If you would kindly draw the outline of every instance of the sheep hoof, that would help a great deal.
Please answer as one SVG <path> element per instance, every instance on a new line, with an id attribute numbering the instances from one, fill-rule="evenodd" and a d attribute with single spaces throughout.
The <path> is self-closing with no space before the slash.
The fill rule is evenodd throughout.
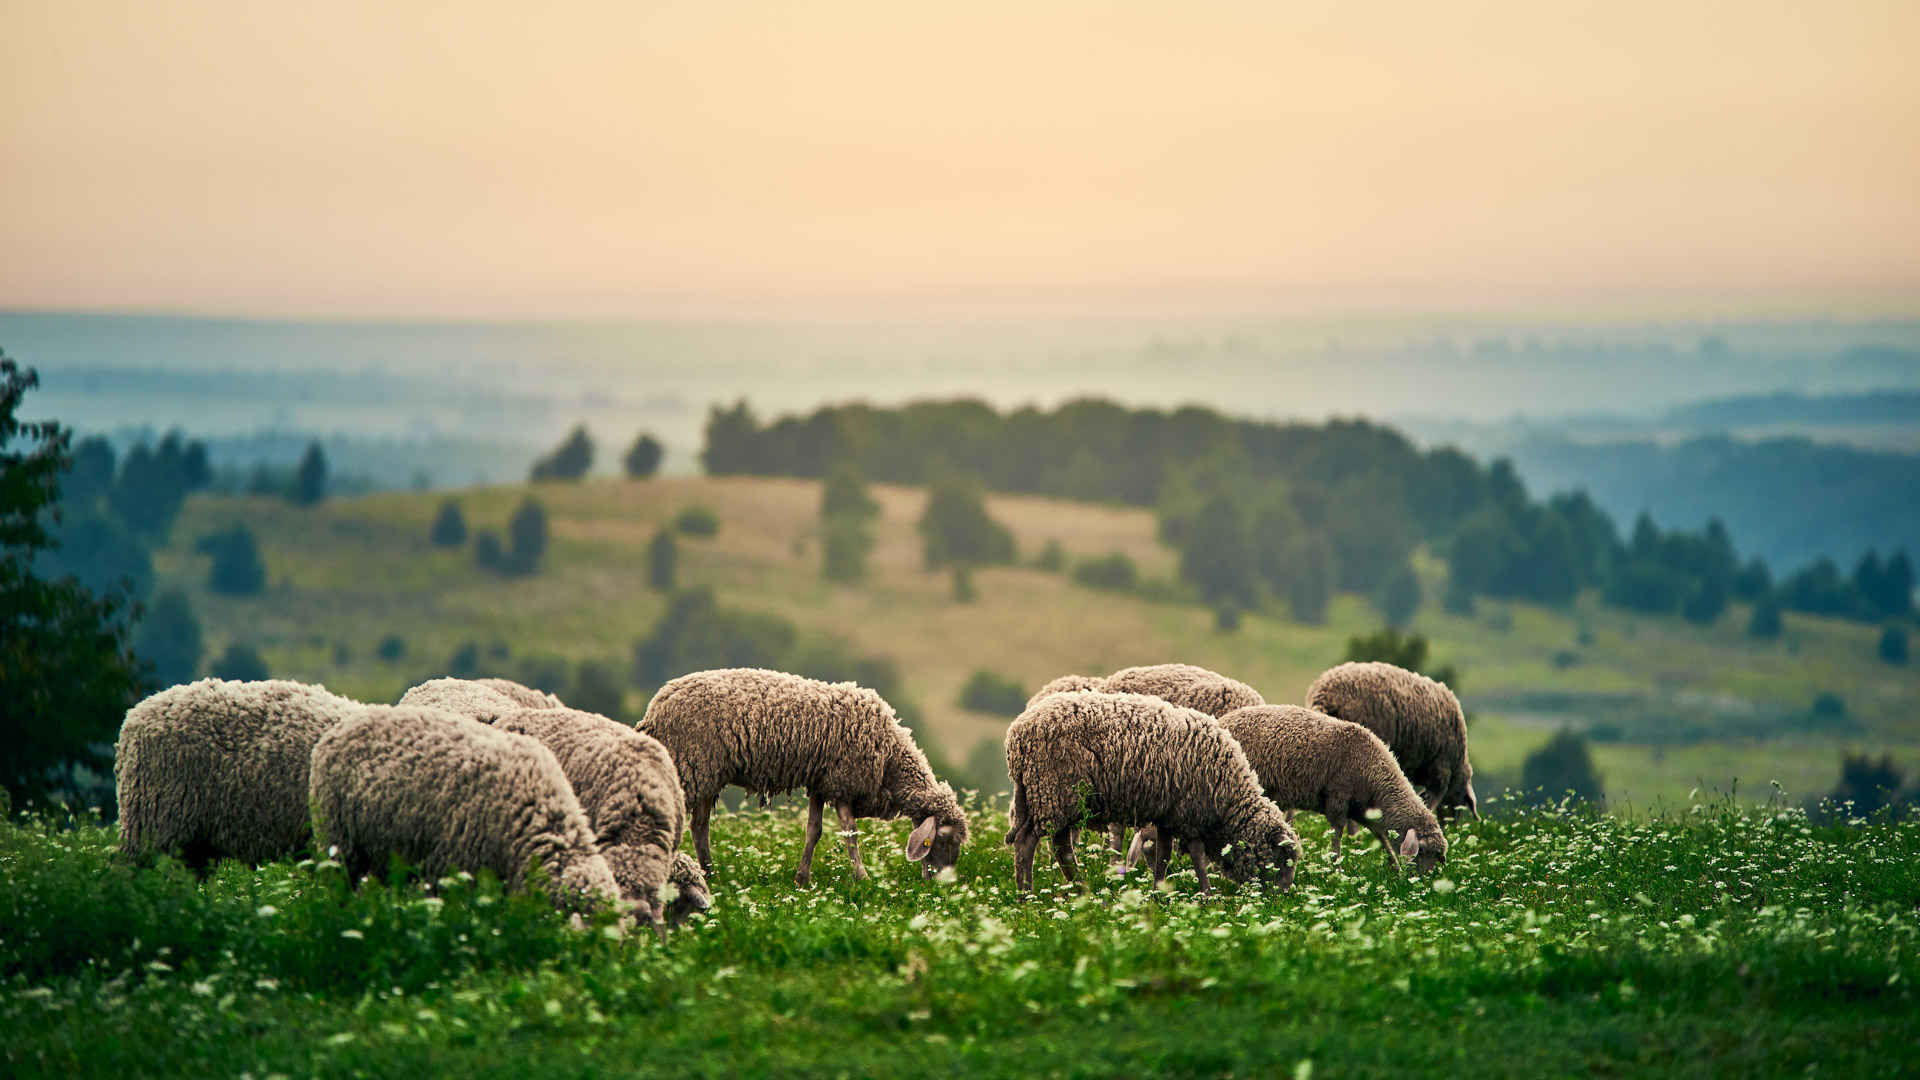
<path id="1" fill-rule="evenodd" d="M 794 882 L 797 887 L 806 888 L 810 886 L 811 880 L 810 872 L 800 871 L 794 875 Z"/>

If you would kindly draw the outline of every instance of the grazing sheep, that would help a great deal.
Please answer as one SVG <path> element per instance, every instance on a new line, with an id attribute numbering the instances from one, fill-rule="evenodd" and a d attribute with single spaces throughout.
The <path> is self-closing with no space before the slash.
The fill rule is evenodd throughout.
<path id="1" fill-rule="evenodd" d="M 308 850 L 312 838 L 307 803 L 309 763 L 314 744 L 335 725 L 359 715 L 365 707 L 317 686 L 282 680 L 242 682 L 210 678 L 165 689 L 130 708 L 119 735 L 115 765 L 122 851 L 131 858 L 163 851 L 202 869 L 223 856 L 260 862 Z"/>
<path id="2" fill-rule="evenodd" d="M 1030 709 L 1043 699 L 1054 694 L 1089 690 L 1103 693 L 1108 690 L 1105 677 L 1070 674 L 1055 678 L 1041 687 L 1027 702 L 1026 708 Z"/>
<path id="3" fill-rule="evenodd" d="M 524 708 L 539 709 L 566 708 L 558 696 L 535 689 L 505 678 L 490 677 L 472 681 L 506 696 Z"/>
<path id="4" fill-rule="evenodd" d="M 1398 864 L 1389 833 L 1400 833 L 1399 855 L 1415 859 L 1417 871 L 1427 873 L 1446 860 L 1447 842 L 1434 815 L 1418 797 L 1385 744 L 1366 728 L 1294 705 L 1266 705 L 1235 710 L 1220 720 L 1241 747 L 1270 800 L 1284 810 L 1312 810 L 1324 815 L 1332 828 L 1332 850 L 1337 859 L 1348 822 L 1358 822 L 1378 836 L 1390 860 Z M 1129 864 L 1156 842 L 1151 830 L 1141 829 L 1128 856 Z"/>
<path id="5" fill-rule="evenodd" d="M 429 680 L 407 690 L 398 701 L 399 705 L 438 708 L 490 724 L 502 717 L 529 708 L 550 708 L 547 704 L 528 705 L 488 684 L 493 680 L 472 680 L 448 677 Z"/>
<path id="6" fill-rule="evenodd" d="M 908 838 L 907 858 L 922 862 L 925 878 L 953 865 L 967 837 L 968 822 L 951 787 L 935 778 L 924 754 L 880 694 L 852 683 L 828 683 L 774 671 L 739 668 L 697 672 L 668 681 L 652 699 L 638 727 L 664 744 L 673 757 L 685 794 L 701 868 L 711 872 L 708 823 L 721 790 L 731 784 L 762 793 L 804 787 L 810 797 L 806 841 L 794 881 L 803 887 L 810 883 L 812 856 L 821 834 L 823 805 L 834 804 L 856 879 L 867 876 L 858 848 L 856 818 L 905 816 L 917 823 Z"/>
<path id="7" fill-rule="evenodd" d="M 618 900 L 619 887 L 576 796 L 553 753 L 535 739 L 434 709 L 411 706 L 373 706 L 326 732 L 313 748 L 309 795 L 315 835 L 357 878 L 382 867 L 396 855 L 430 877 L 461 870 L 492 870 L 510 890 L 523 888 L 536 866 L 547 873 L 558 907 L 585 912 Z"/>
<path id="8" fill-rule="evenodd" d="M 712 905 L 712 896 L 706 877 L 692 856 L 683 851 L 676 851 L 671 862 L 668 880 L 671 899 L 666 908 L 667 925 L 677 927 L 693 914 L 709 910 Z"/>
<path id="9" fill-rule="evenodd" d="M 1465 718 L 1457 697 L 1446 685 L 1409 670 L 1381 662 L 1347 662 L 1327 670 L 1314 680 L 1307 693 L 1306 707 L 1332 717 L 1357 723 L 1376 734 L 1394 754 L 1401 768 L 1431 810 L 1444 818 L 1462 804 L 1477 818 L 1477 798 L 1472 788 Z"/>
<path id="10" fill-rule="evenodd" d="M 663 892 L 686 820 L 685 801 L 672 759 L 657 739 L 594 713 L 560 708 L 516 711 L 500 717 L 494 724 L 497 729 L 535 738 L 553 753 L 593 827 L 601 855 L 606 859 L 624 898 L 636 903 L 658 929 L 666 926 Z"/>
<path id="11" fill-rule="evenodd" d="M 1261 794 L 1259 781 L 1242 751 L 1217 719 L 1146 695 L 1079 692 L 1054 695 L 1023 713 L 1010 725 L 1006 741 L 1008 768 L 1014 787 L 1009 844 L 1015 848 L 1017 888 L 1031 889 L 1034 850 L 1042 836 L 1050 835 L 1064 876 L 1075 881 L 1073 834 L 1078 825 L 1156 825 L 1169 842 L 1159 846 L 1152 864 L 1156 882 L 1165 879 L 1167 853 L 1178 839 L 1185 839 L 1203 891 L 1211 891 L 1204 858 L 1211 855 L 1230 879 L 1240 883 L 1256 876 L 1290 888 L 1300 849 L 1298 839 L 1278 808 Z"/>

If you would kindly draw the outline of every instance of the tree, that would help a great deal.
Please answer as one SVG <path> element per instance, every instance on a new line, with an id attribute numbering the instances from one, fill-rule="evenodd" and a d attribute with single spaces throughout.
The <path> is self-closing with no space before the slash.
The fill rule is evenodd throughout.
<path id="1" fill-rule="evenodd" d="M 115 475 L 116 455 L 111 445 L 104 437 L 94 436 L 81 441 L 74 449 L 72 468 L 61 485 L 61 506 L 68 511 L 89 509 L 112 488 Z"/>
<path id="2" fill-rule="evenodd" d="M 167 534 L 186 496 L 185 480 L 177 461 L 160 456 L 143 444 L 128 453 L 122 461 L 118 478 L 107 494 L 109 508 L 128 528 L 143 536 L 159 538 Z"/>
<path id="3" fill-rule="evenodd" d="M 1707 577 L 1697 582 L 1682 604 L 1681 613 L 1686 620 L 1702 626 L 1710 626 L 1718 620 L 1728 604 L 1727 590 L 1716 577 Z"/>
<path id="4" fill-rule="evenodd" d="M 468 531 L 459 502 L 449 497 L 441 504 L 430 531 L 430 542 L 436 546 L 457 548 L 465 543 Z"/>
<path id="5" fill-rule="evenodd" d="M 1018 682 L 986 669 L 977 669 L 963 686 L 958 699 L 959 706 L 970 711 L 1013 717 L 1022 712 L 1026 706 L 1027 694 Z"/>
<path id="6" fill-rule="evenodd" d="M 1909 655 L 1909 643 L 1906 629 L 1898 626 L 1889 626 L 1884 629 L 1879 642 L 1878 653 L 1882 660 L 1891 665 L 1903 665 L 1907 663 Z"/>
<path id="7" fill-rule="evenodd" d="M 824 521 L 839 517 L 849 517 L 863 521 L 879 515 L 880 507 L 869 495 L 863 478 L 856 464 L 850 461 L 841 461 L 829 471 L 822 485 L 821 517 Z"/>
<path id="8" fill-rule="evenodd" d="M 1782 633 L 1782 617 L 1780 605 L 1771 595 L 1765 595 L 1755 604 L 1747 629 L 1749 636 L 1760 639 L 1777 639 Z"/>
<path id="9" fill-rule="evenodd" d="M 648 546 L 649 583 L 656 591 L 671 592 L 675 586 L 677 559 L 677 544 L 672 529 L 663 527 L 657 531 Z"/>
<path id="10" fill-rule="evenodd" d="M 324 452 L 319 442 L 315 440 L 310 443 L 296 469 L 289 499 L 297 505 L 306 506 L 316 505 L 325 498 L 327 489 L 328 469 Z"/>
<path id="11" fill-rule="evenodd" d="M 982 487 L 976 478 L 948 471 L 932 485 L 927 505 L 917 527 L 923 537 L 926 569 L 935 570 L 950 566 L 975 566 L 1010 562 L 1015 555 L 1012 533 L 988 516 Z"/>
<path id="12" fill-rule="evenodd" d="M 113 589 L 123 589 L 136 601 L 144 600 L 152 588 L 154 572 L 150 553 L 140 540 L 115 518 L 89 509 L 75 514 L 63 514 L 51 532 L 57 546 L 41 551 L 35 561 L 35 573 L 48 581 L 71 577 L 97 596 Z"/>
<path id="13" fill-rule="evenodd" d="M 873 541 L 866 523 L 859 517 L 849 513 L 828 518 L 824 523 L 822 541 L 822 575 L 825 580 L 841 583 L 853 583 L 863 580 L 866 574 L 867 559 L 873 546 Z"/>
<path id="14" fill-rule="evenodd" d="M 1913 595 L 1916 582 L 1914 569 L 1906 551 L 1902 549 L 1896 552 L 1887 562 L 1882 577 L 1883 594 L 1881 600 L 1881 610 L 1885 615 L 1904 616 L 1913 610 Z"/>
<path id="15" fill-rule="evenodd" d="M 569 707 L 595 713 L 623 723 L 627 722 L 623 688 L 613 665 L 597 661 L 583 661 L 577 667 L 566 697 Z"/>
<path id="16" fill-rule="evenodd" d="M 504 546 L 498 533 L 492 530 L 484 530 L 475 535 L 473 549 L 475 561 L 482 568 L 498 571 L 504 571 L 506 558 Z"/>
<path id="17" fill-rule="evenodd" d="M 623 457 L 623 466 L 627 476 L 636 479 L 651 478 L 657 471 L 663 458 L 664 446 L 649 433 L 641 433 Z"/>
<path id="18" fill-rule="evenodd" d="M 22 800 L 48 795 L 53 771 L 79 764 L 100 772 L 110 770 L 109 746 L 128 708 L 143 690 L 137 660 L 128 647 L 128 620 L 139 612 L 124 593 L 114 590 L 98 595 L 71 581 L 47 582 L 32 573 L 35 554 L 55 542 L 45 528 L 44 512 L 59 501 L 60 476 L 70 465 L 71 431 L 53 421 L 21 423 L 15 415 L 27 392 L 38 385 L 37 373 L 0 354 L 0 786 Z"/>
<path id="19" fill-rule="evenodd" d="M 256 595 L 265 589 L 266 574 L 253 533 L 245 524 L 237 523 L 225 530 L 204 535 L 196 542 L 195 551 L 212 557 L 208 583 L 213 591 L 229 595 Z"/>
<path id="20" fill-rule="evenodd" d="M 1851 804 L 1853 814 L 1868 816 L 1895 802 L 1904 782 L 1904 772 L 1894 765 L 1890 755 L 1883 755 L 1877 763 L 1866 754 L 1844 753 L 1839 783 L 1827 798 L 1840 807 Z"/>
<path id="21" fill-rule="evenodd" d="M 1281 588 L 1291 617 L 1297 622 L 1315 625 L 1324 624 L 1332 597 L 1336 571 L 1332 546 L 1323 534 L 1303 531 L 1287 548 L 1287 569 Z"/>
<path id="22" fill-rule="evenodd" d="M 161 688 L 192 681 L 198 672 L 203 652 L 203 640 L 201 627 L 185 594 L 179 590 L 170 590 L 160 595 L 138 623 L 133 640 L 133 654 L 149 667 L 151 684 Z"/>
<path id="23" fill-rule="evenodd" d="M 1390 625 L 1371 635 L 1350 637 L 1344 660 L 1359 662 L 1375 661 L 1387 663 L 1423 674 L 1447 685 L 1457 692 L 1461 686 L 1462 676 L 1458 668 L 1451 664 L 1428 667 L 1429 642 L 1422 634 L 1403 634 Z"/>
<path id="24" fill-rule="evenodd" d="M 535 482 L 562 481 L 576 481 L 584 477 L 591 468 L 594 452 L 592 441 L 583 423 L 575 427 L 561 444 L 548 455 L 535 463 L 531 471 L 531 480 Z"/>
<path id="25" fill-rule="evenodd" d="M 1604 789 L 1601 777 L 1596 770 L 1585 738 L 1569 730 L 1561 730 L 1541 747 L 1526 756 L 1522 769 L 1522 787 L 1527 793 L 1538 792 L 1552 802 L 1570 793 L 1575 800 L 1598 802 L 1604 800 Z"/>
<path id="26" fill-rule="evenodd" d="M 511 573 L 525 575 L 534 573 L 545 550 L 548 538 L 547 518 L 543 507 L 535 500 L 529 498 L 524 500 L 511 518 L 508 525 L 509 545 L 505 562 L 507 570 Z"/>
<path id="27" fill-rule="evenodd" d="M 1381 589 L 1377 599 L 1377 606 L 1390 625 L 1402 627 L 1406 626 L 1420 605 L 1422 594 L 1418 579 L 1411 566 L 1403 565 L 1387 582 Z"/>
<path id="28" fill-rule="evenodd" d="M 270 672 L 264 660 L 252 646 L 234 642 L 210 666 L 210 673 L 213 677 L 233 681 L 261 681 L 270 678 Z"/>
<path id="29" fill-rule="evenodd" d="M 1258 606 L 1255 551 L 1252 543 L 1247 514 L 1243 502 L 1229 493 L 1221 492 L 1209 497 L 1186 527 L 1186 542 L 1180 553 L 1180 575 L 1200 592 L 1202 599 L 1211 607 L 1230 602 L 1244 608 Z"/>

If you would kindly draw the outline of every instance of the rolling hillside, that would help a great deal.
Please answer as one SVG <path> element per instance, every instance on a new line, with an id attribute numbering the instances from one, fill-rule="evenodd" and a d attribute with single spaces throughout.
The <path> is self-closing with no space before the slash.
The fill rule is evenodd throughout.
<path id="1" fill-rule="evenodd" d="M 983 739 L 998 740 L 1007 718 L 961 710 L 957 693 L 975 669 L 994 670 L 1030 689 L 1056 674 L 1178 659 L 1221 669 L 1254 684 L 1272 701 L 1297 701 L 1316 672 L 1341 658 L 1347 636 L 1376 628 L 1380 619 L 1359 597 L 1339 596 L 1324 627 L 1250 615 L 1236 634 L 1217 633 L 1208 609 L 1076 587 L 1066 575 L 1013 566 L 978 572 L 976 603 L 953 603 L 949 577 L 922 571 L 916 523 L 924 491 L 875 485 L 881 511 L 867 584 L 831 587 L 819 575 L 818 484 L 806 480 L 681 477 L 634 483 L 608 480 L 531 489 L 548 510 L 552 539 L 538 575 L 507 579 L 477 569 L 470 551 L 432 548 L 426 533 L 443 496 L 390 492 L 302 509 L 271 499 L 194 496 L 156 560 L 162 587 L 185 586 L 206 630 L 209 657 L 236 640 L 258 646 L 276 675 L 316 681 L 362 699 L 392 701 L 408 684 L 439 670 L 463 643 L 506 643 L 515 659 L 492 663 L 506 673 L 531 654 L 627 663 L 667 603 L 647 586 L 645 545 L 658 528 L 690 504 L 713 508 L 722 524 L 714 538 L 681 537 L 679 583 L 713 585 L 723 606 L 779 613 L 803 629 L 841 637 L 859 652 L 893 658 L 945 754 L 960 761 Z M 1736 606 L 1713 628 L 1625 615 L 1584 598 L 1569 612 L 1485 602 L 1471 619 L 1441 614 L 1437 601 L 1445 567 L 1421 559 L 1428 600 L 1412 626 L 1432 640 L 1435 660 L 1460 666 L 1477 771 L 1517 779 L 1521 759 L 1561 724 L 1625 717 L 1617 740 L 1593 748 L 1613 805 L 1686 802 L 1693 787 L 1765 795 L 1775 779 L 1796 799 L 1831 789 L 1843 747 L 1891 751 L 1899 761 L 1920 765 L 1920 674 L 1875 659 L 1876 627 L 1788 615 L 1784 638 L 1760 644 L 1743 635 L 1747 612 Z M 1039 498 L 990 497 L 991 513 L 1015 532 L 1024 558 L 1057 539 L 1074 559 L 1123 550 L 1149 579 L 1173 576 L 1174 555 L 1157 544 L 1151 512 Z M 271 583 L 260 597 L 224 598 L 205 589 L 206 559 L 191 552 L 195 536 L 243 520 L 257 532 Z M 1843 696 L 1853 730 L 1726 740 L 1717 730 L 1772 731 L 1824 691 Z M 500 529 L 529 488 L 476 489 L 459 494 L 470 530 Z M 388 663 L 375 650 L 388 634 L 405 639 L 406 656 Z M 1687 724 L 1700 730 L 1685 740 L 1669 735 Z M 646 702 L 630 690 L 628 708 L 637 713 Z"/>

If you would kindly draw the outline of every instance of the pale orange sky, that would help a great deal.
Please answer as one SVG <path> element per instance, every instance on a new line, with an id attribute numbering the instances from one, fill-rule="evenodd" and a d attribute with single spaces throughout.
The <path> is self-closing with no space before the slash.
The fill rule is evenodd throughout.
<path id="1" fill-rule="evenodd" d="M 1920 3 L 1457 2 L 917 3 L 251 3 L 4 0 L 0 24 L 0 307 L 144 308 L 256 314 L 610 316 L 701 304 L 750 313 L 767 300 L 894 304 L 901 296 L 1096 294 L 1127 304 L 1173 296 L 1346 296 L 1375 307 L 1597 302 L 1667 296 L 1735 306 L 1907 310 L 1920 294 Z"/>

